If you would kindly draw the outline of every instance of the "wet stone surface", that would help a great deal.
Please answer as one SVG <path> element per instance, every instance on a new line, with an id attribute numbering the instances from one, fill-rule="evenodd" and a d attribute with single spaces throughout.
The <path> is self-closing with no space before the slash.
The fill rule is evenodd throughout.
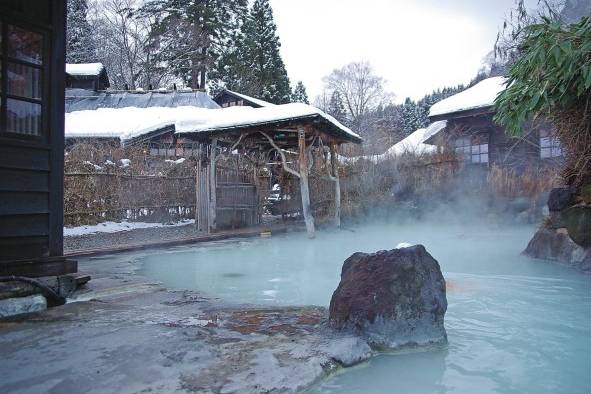
<path id="1" fill-rule="evenodd" d="M 221 393 L 291 393 L 303 390 L 340 367 L 353 365 L 369 358 L 374 354 L 366 342 L 350 334 L 336 332 L 327 326 L 327 309 L 319 307 L 287 307 L 263 308 L 250 305 L 228 305 L 195 291 L 169 291 L 154 283 L 150 283 L 138 273 L 135 263 L 114 255 L 96 259 L 81 266 L 81 271 L 94 277 L 71 303 L 39 313 L 31 314 L 0 321 L 0 347 L 2 351 L 0 393 L 76 392 L 101 393 L 125 392 L 129 393 L 152 392 Z"/>

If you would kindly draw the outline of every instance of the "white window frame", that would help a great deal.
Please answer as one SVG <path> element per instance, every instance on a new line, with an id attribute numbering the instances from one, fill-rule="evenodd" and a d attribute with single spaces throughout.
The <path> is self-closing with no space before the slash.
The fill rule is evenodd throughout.
<path id="1" fill-rule="evenodd" d="M 562 157 L 563 153 L 562 146 L 559 140 L 554 133 L 548 130 L 540 130 L 540 136 L 539 140 L 540 146 L 540 159 L 549 159 L 553 158 Z"/>
<path id="2" fill-rule="evenodd" d="M 489 147 L 488 143 L 484 143 L 474 136 L 462 136 L 464 137 L 459 137 L 454 140 L 454 149 L 464 160 L 473 164 L 489 164 Z"/>

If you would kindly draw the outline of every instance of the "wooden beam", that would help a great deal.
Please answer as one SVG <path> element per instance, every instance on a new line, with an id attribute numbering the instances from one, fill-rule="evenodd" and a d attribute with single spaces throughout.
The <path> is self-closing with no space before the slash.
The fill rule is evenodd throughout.
<path id="1" fill-rule="evenodd" d="M 341 226 L 341 198 L 340 181 L 338 165 L 338 159 L 336 153 L 336 145 L 334 142 L 330 144 L 330 156 L 332 173 L 333 179 L 335 183 L 335 202 L 334 223 L 339 229 Z"/>
<path id="2" fill-rule="evenodd" d="M 302 203 L 302 210 L 309 238 L 315 238 L 315 230 L 314 219 L 311 212 L 310 195 L 308 177 L 308 153 L 306 149 L 306 143 L 305 139 L 306 135 L 305 129 L 301 128 L 298 131 L 299 164 L 300 184 Z"/>
<path id="3" fill-rule="evenodd" d="M 195 202 L 195 225 L 198 232 L 202 230 L 201 222 L 202 220 L 200 212 L 201 200 L 200 201 L 201 184 L 200 182 L 202 162 L 201 163 L 202 158 L 201 156 L 202 146 L 203 145 L 199 144 L 199 153 L 197 158 L 197 162 L 195 178 L 196 204 Z"/>
<path id="4" fill-rule="evenodd" d="M 210 160 L 209 171 L 209 208 L 208 233 L 214 233 L 217 228 L 216 218 L 217 200 L 216 175 L 216 161 L 217 139 L 213 137 L 211 144 Z"/>

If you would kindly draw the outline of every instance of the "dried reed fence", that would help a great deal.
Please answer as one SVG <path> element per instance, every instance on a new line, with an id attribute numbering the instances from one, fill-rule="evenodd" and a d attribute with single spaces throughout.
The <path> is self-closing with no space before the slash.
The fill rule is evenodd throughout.
<path id="1" fill-rule="evenodd" d="M 443 154 L 421 155 L 411 154 L 405 154 L 377 162 L 370 160 L 359 160 L 347 163 L 341 171 L 342 205 L 344 216 L 355 216 L 367 214 L 374 210 L 394 207 L 430 198 L 434 195 L 440 196 L 446 194 L 453 186 L 453 181 L 460 167 L 458 160 L 453 155 Z"/>
<path id="2" fill-rule="evenodd" d="M 553 168 L 535 168 L 529 167 L 522 174 L 517 174 L 514 170 L 493 165 L 490 169 L 487 178 L 489 189 L 495 196 L 502 198 L 516 198 L 520 197 L 535 198 L 540 195 L 551 190 L 552 188 L 560 186 L 563 182 L 559 169 Z"/>
<path id="3" fill-rule="evenodd" d="M 350 162 L 342 169 L 342 196 L 343 216 L 358 216 L 381 210 L 409 207 L 409 206 L 428 209 L 440 203 L 453 203 L 479 200 L 497 208 L 519 198 L 528 200 L 533 210 L 539 211 L 545 204 L 545 194 L 562 182 L 557 168 L 532 167 L 519 174 L 510 168 L 467 165 L 452 153 L 416 154 L 405 154 L 377 162 L 369 160 L 361 160 Z"/>
<path id="4" fill-rule="evenodd" d="M 119 221 L 124 220 L 137 221 L 168 222 L 195 217 L 196 190 L 195 185 L 195 163 L 188 160 L 184 162 L 173 162 L 149 156 L 141 149 L 123 151 L 121 148 L 111 148 L 94 144 L 80 144 L 68 149 L 66 156 L 64 202 L 66 226 L 94 224 L 106 221 Z"/>

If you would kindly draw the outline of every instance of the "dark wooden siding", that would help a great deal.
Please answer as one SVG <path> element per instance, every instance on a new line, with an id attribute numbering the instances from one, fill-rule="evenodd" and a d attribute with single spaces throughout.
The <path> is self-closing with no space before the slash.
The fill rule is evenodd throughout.
<path id="1" fill-rule="evenodd" d="M 47 147 L 36 147 L 4 139 L 0 147 L 0 260 L 4 261 L 9 260 L 46 257 L 50 256 L 50 176 L 52 167 L 51 158 L 51 150 Z"/>
<path id="2" fill-rule="evenodd" d="M 537 129 L 531 125 L 525 126 L 525 133 L 523 137 L 519 138 L 508 136 L 503 128 L 494 122 L 492 113 L 487 113 L 448 120 L 447 130 L 450 132 L 449 137 L 453 139 L 462 136 L 468 136 L 481 135 L 483 139 L 488 142 L 489 148 L 489 165 L 495 165 L 506 168 L 511 168 L 520 173 L 527 168 L 539 166 L 543 164 L 540 158 L 539 141 L 539 135 Z"/>
<path id="3" fill-rule="evenodd" d="M 224 91 L 216 96 L 214 99 L 215 102 L 222 107 L 226 107 L 230 103 L 236 103 L 233 105 L 242 106 L 249 106 L 255 108 L 260 108 L 261 105 L 240 97 L 232 94 L 226 91 Z"/>
<path id="4" fill-rule="evenodd" d="M 19 0 L 0 2 L 0 11 L 4 20 L 13 23 L 31 27 L 46 34 L 46 47 L 44 52 L 46 91 L 44 95 L 44 135 L 38 138 L 14 135 L 10 136 L 0 136 L 0 262 L 0 271 L 7 273 L 12 270 L 10 261 L 50 258 L 54 268 L 51 272 L 57 274 L 72 272 L 72 266 L 68 268 L 53 257 L 63 256 L 63 177 L 65 54 L 65 0 Z M 37 276 L 34 268 L 29 275 Z"/>

